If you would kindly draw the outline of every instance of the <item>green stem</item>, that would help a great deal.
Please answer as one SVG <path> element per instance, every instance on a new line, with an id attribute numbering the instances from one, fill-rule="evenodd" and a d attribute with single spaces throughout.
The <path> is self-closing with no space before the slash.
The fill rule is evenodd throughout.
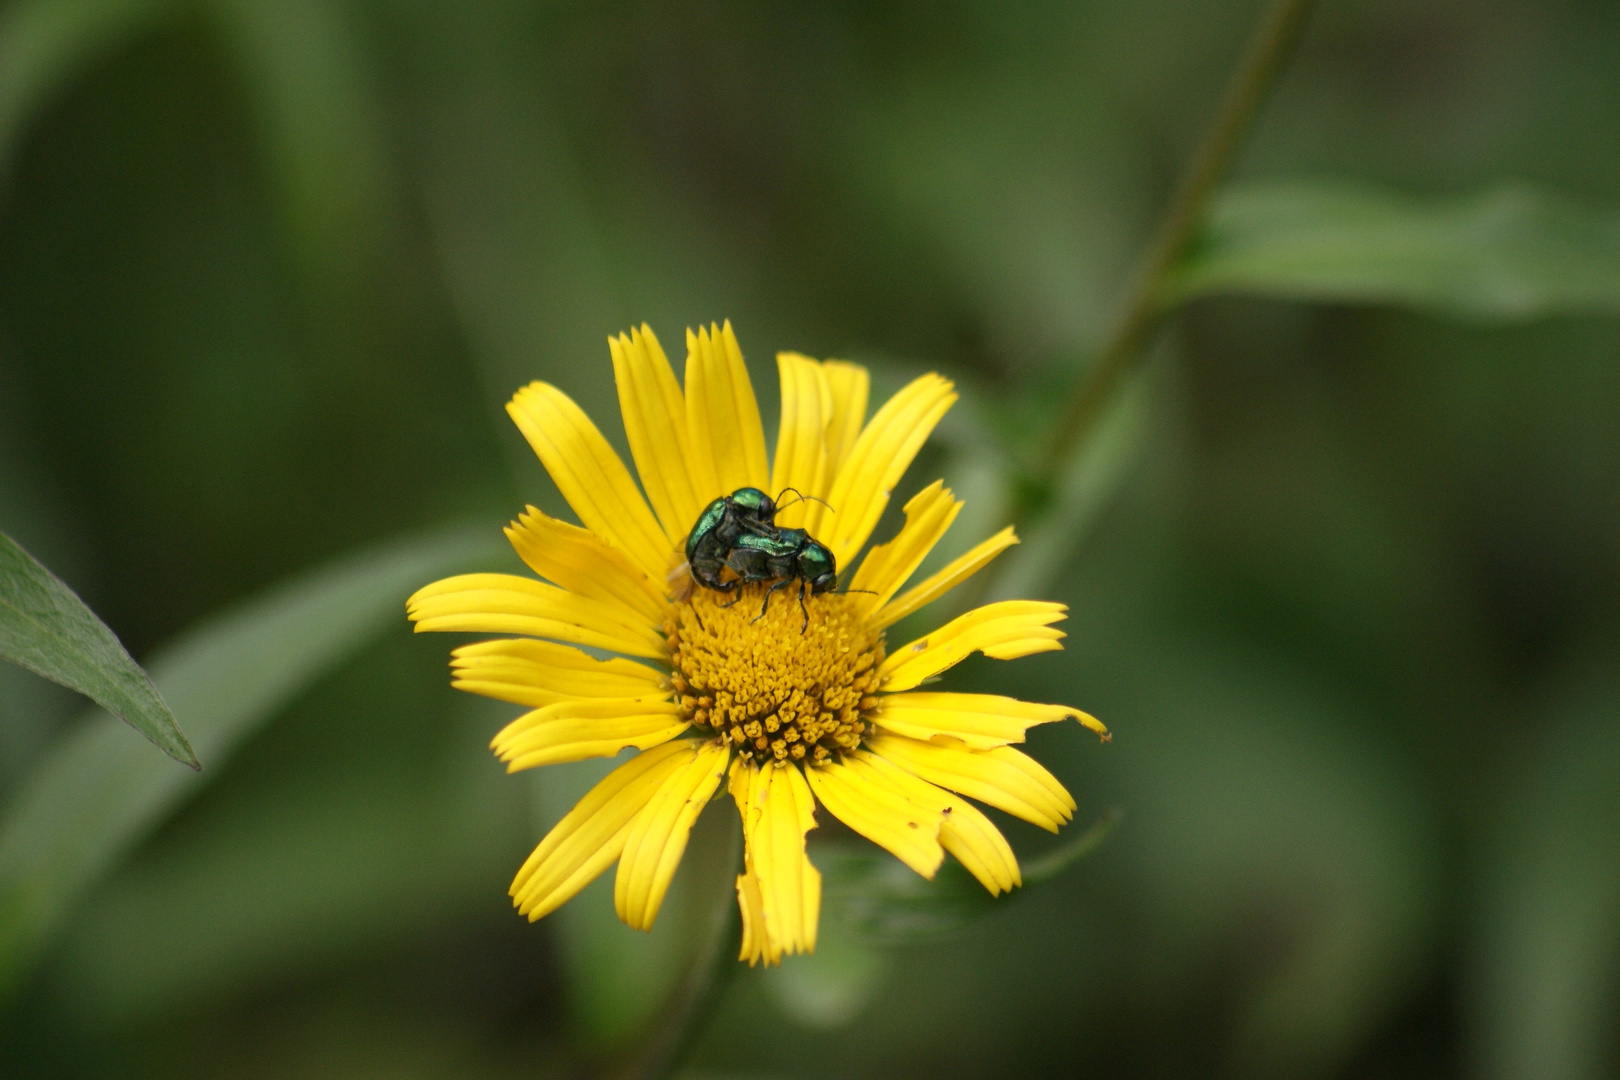
<path id="1" fill-rule="evenodd" d="M 740 828 L 729 831 L 733 838 L 730 857 L 726 859 L 727 877 L 700 943 L 679 986 L 673 994 L 658 1024 L 636 1055 L 606 1073 L 616 1080 L 657 1080 L 671 1075 L 681 1066 L 740 965 L 735 956 L 740 933 L 740 914 L 731 881 L 741 865 L 742 839 Z"/>
<path id="2" fill-rule="evenodd" d="M 1223 178 L 1265 98 L 1290 55 L 1314 0 L 1275 0 L 1259 21 L 1246 53 L 1232 77 L 1219 112 L 1192 159 L 1136 275 L 1122 317 L 1095 361 L 1068 401 L 1035 475 L 1040 487 L 1049 488 L 1064 467 L 1068 457 L 1096 423 L 1102 407 L 1124 375 L 1145 355 L 1168 312 L 1160 301 L 1165 281 L 1188 247 L 1214 189 Z"/>

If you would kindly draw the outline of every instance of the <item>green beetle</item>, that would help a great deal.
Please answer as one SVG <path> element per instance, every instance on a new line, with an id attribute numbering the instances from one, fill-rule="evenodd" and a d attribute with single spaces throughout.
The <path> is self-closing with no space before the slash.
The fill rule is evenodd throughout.
<path id="1" fill-rule="evenodd" d="M 733 548 L 743 536 L 770 537 L 776 534 L 774 526 L 775 500 L 757 488 L 745 487 L 712 501 L 699 516 L 688 537 L 685 552 L 694 579 L 706 587 L 720 591 L 730 591 L 736 587 L 737 581 L 723 582 L 721 576 Z"/>
<path id="2" fill-rule="evenodd" d="M 800 528 L 772 529 L 771 534 L 744 533 L 738 536 L 725 562 L 738 576 L 738 580 L 727 584 L 776 581 L 766 592 L 757 620 L 765 615 L 772 594 L 791 585 L 795 580 L 800 583 L 798 599 L 804 618 L 802 632 L 808 628 L 808 612 L 804 602 L 805 589 L 809 589 L 812 596 L 827 592 L 836 585 L 837 574 L 835 557 L 829 549 Z"/>

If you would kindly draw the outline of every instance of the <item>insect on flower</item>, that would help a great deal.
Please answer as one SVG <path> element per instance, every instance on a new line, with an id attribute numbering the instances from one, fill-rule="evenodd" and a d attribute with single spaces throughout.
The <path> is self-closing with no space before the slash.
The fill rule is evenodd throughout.
<path id="1" fill-rule="evenodd" d="M 802 633 L 808 631 L 809 615 L 804 600 L 807 586 L 813 596 L 829 591 L 836 583 L 837 575 L 835 558 L 827 547 L 812 538 L 803 529 L 772 529 L 770 534 L 747 533 L 738 537 L 726 561 L 739 577 L 728 585 L 774 582 L 765 592 L 757 618 L 765 617 L 771 595 L 799 581 L 798 603 L 803 615 Z"/>
<path id="2" fill-rule="evenodd" d="M 799 604 L 804 617 L 803 632 L 808 630 L 808 612 L 803 601 L 806 584 L 814 595 L 830 590 L 837 582 L 836 562 L 831 552 L 801 529 L 778 529 L 773 522 L 783 494 L 791 492 L 803 501 L 826 502 L 787 488 L 774 500 L 758 488 L 745 487 L 709 503 L 691 530 L 685 549 L 687 566 L 695 582 L 718 592 L 731 592 L 741 585 L 776 581 L 765 595 L 759 618 L 765 614 L 772 593 L 800 581 Z M 728 567 L 736 575 L 728 579 L 723 576 Z"/>
<path id="3" fill-rule="evenodd" d="M 915 380 L 867 418 L 868 375 L 858 365 L 779 354 L 783 413 L 772 455 L 740 350 L 729 325 L 688 334 L 684 387 L 649 328 L 609 339 L 625 429 L 640 484 L 586 414 L 557 388 L 538 381 L 518 391 L 507 408 L 582 524 L 569 524 L 531 507 L 506 529 L 514 548 L 536 576 L 470 573 L 426 585 L 407 602 L 416 629 L 511 635 L 459 646 L 452 656 L 454 686 L 526 707 L 491 743 L 510 771 L 632 751 L 551 830 L 520 869 L 509 891 L 518 910 L 533 921 L 556 909 L 617 862 L 614 903 L 621 920 L 640 930 L 652 927 L 699 813 L 724 784 L 739 812 L 746 846 L 736 888 L 743 924 L 741 959 L 769 964 L 816 947 L 822 881 L 804 846 L 821 808 L 931 879 L 948 851 L 994 895 L 1022 883 L 1013 849 L 971 798 L 1054 832 L 1070 820 L 1076 803 L 1053 774 L 1015 748 L 1031 726 L 1072 719 L 1106 738 L 1103 724 L 1078 709 L 993 695 L 918 689 L 973 653 L 1007 660 L 1060 648 L 1062 604 L 1025 600 L 987 603 L 891 651 L 886 630 L 955 588 L 1018 540 L 1008 527 L 920 581 L 910 581 L 963 505 L 937 480 L 910 498 L 898 534 L 862 555 L 897 483 L 956 396 L 951 382 L 931 373 Z M 768 598 L 798 581 L 800 619 Z M 847 589 L 833 589 L 837 568 L 858 562 Z M 786 507 L 764 493 L 792 489 L 803 496 Z"/>
<path id="4" fill-rule="evenodd" d="M 745 487 L 710 502 L 692 527 L 685 548 L 687 564 L 695 581 L 714 590 L 729 591 L 736 586 L 736 581 L 725 581 L 722 576 L 732 549 L 744 533 L 766 536 L 773 534 L 776 501 L 758 488 Z"/>
<path id="5" fill-rule="evenodd" d="M 781 533 L 774 522 L 777 510 L 782 508 L 781 497 L 790 492 L 803 501 L 825 502 L 802 494 L 791 488 L 786 488 L 774 499 L 758 488 L 744 487 L 727 496 L 716 498 L 704 509 L 691 529 L 685 548 L 687 565 L 696 583 L 727 593 L 738 585 L 737 579 L 725 579 L 723 575 L 740 537 L 749 536 L 776 541 Z"/>

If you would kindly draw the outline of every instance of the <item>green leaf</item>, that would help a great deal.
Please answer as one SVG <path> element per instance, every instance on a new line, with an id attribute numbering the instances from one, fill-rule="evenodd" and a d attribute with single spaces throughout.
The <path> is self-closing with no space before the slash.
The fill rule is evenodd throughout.
<path id="1" fill-rule="evenodd" d="M 111 630 L 105 626 L 71 589 L 6 535 L 0 532 L 0 656 L 86 695 L 129 724 L 171 757 L 195 770 L 201 767 L 190 743 L 150 679 L 128 654 Z"/>
<path id="2" fill-rule="evenodd" d="M 999 901 L 954 860 L 947 860 L 930 882 L 888 854 L 869 845 L 830 843 L 816 846 L 811 858 L 823 878 L 823 912 L 869 940 L 886 943 L 899 943 L 952 931 L 992 909 Z M 1042 857 L 1022 863 L 1024 887 L 1013 895 L 1050 880 L 1103 844 L 1123 815 L 1114 808 L 1085 831 Z"/>
<path id="3" fill-rule="evenodd" d="M 245 738 L 306 687 L 387 626 L 405 632 L 403 600 L 410 591 L 436 577 L 493 556 L 496 543 L 487 529 L 460 529 L 397 540 L 344 557 L 274 587 L 205 622 L 157 652 L 150 665 L 155 684 L 185 716 L 196 749 L 218 767 Z M 199 791 L 206 778 L 177 770 L 132 746 L 121 732 L 87 718 L 49 750 L 0 819 L 0 996 L 11 989 L 87 888 L 179 804 Z"/>
<path id="4" fill-rule="evenodd" d="M 1193 249 L 1168 284 L 1163 302 L 1169 307 L 1208 293 L 1241 292 L 1311 301 L 1393 304 L 1483 319 L 1521 319 L 1561 313 L 1620 313 L 1620 217 L 1586 210 L 1556 196 L 1514 183 L 1460 199 L 1420 199 L 1345 180 L 1248 183 L 1223 191 Z"/>

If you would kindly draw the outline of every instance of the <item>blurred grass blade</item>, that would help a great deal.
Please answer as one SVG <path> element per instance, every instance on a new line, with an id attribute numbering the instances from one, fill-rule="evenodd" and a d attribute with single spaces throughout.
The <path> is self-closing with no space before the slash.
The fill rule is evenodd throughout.
<path id="1" fill-rule="evenodd" d="M 113 53 L 147 32 L 177 8 L 173 0 L 25 0 L 7 5 L 0 14 L 0 176 L 7 172 L 18 141 L 30 120 L 50 100 L 101 57 Z"/>
<path id="2" fill-rule="evenodd" d="M 322 0 L 279 0 L 271 5 L 253 0 L 209 0 L 203 7 L 239 66 L 258 131 L 286 237 L 292 253 L 312 286 L 311 295 L 328 304 L 362 286 L 379 248 L 397 188 L 382 134 L 387 129 L 363 39 L 353 31 L 342 5 Z"/>
<path id="3" fill-rule="evenodd" d="M 1021 544 L 1002 555 L 1002 565 L 988 590 L 990 600 L 1043 596 L 1054 579 L 1074 555 L 1145 450 L 1152 427 L 1156 365 L 1149 364 L 1135 370 L 1117 390 L 1089 437 L 1076 447 L 1057 484 L 1052 506 L 1021 533 Z"/>
<path id="4" fill-rule="evenodd" d="M 1171 306 L 1208 293 L 1241 292 L 1311 301 L 1392 304 L 1485 319 L 1521 319 L 1561 313 L 1620 313 L 1620 216 L 1591 212 L 1553 195 L 1517 183 L 1458 199 L 1421 199 L 1349 181 L 1327 180 L 1237 184 L 1221 194 L 1191 254 L 1171 277 L 1164 302 Z"/>
<path id="5" fill-rule="evenodd" d="M 1024 886 L 1005 897 L 995 898 L 956 861 L 947 859 L 930 882 L 876 847 L 837 843 L 820 844 L 811 849 L 811 859 L 823 876 L 823 915 L 869 941 L 897 944 L 954 930 L 1032 887 L 1052 880 L 1080 859 L 1094 852 L 1107 838 L 1121 817 L 1118 810 L 1110 810 L 1087 830 L 1047 854 L 1023 864 Z"/>
<path id="6" fill-rule="evenodd" d="M 461 529 L 405 538 L 347 556 L 277 586 L 201 624 L 158 652 L 150 663 L 155 684 L 186 719 L 194 746 L 214 765 L 222 764 L 236 746 L 319 676 L 332 669 L 371 636 L 394 624 L 403 632 L 403 599 L 414 587 L 488 556 L 493 546 L 487 530 Z M 132 745 L 120 730 L 87 719 L 49 751 L 0 818 L 0 995 L 12 990 L 37 952 L 89 886 L 180 802 L 199 791 L 205 778 L 179 770 Z"/>
<path id="7" fill-rule="evenodd" d="M 1620 786 L 1620 724 L 1616 724 L 1617 651 L 1611 644 L 1558 678 L 1545 706 L 1533 713 L 1540 736 L 1530 747 L 1511 746 L 1512 764 L 1492 829 L 1479 848 L 1479 884 L 1468 974 L 1468 1022 L 1478 1055 L 1478 1075 L 1493 1080 L 1598 1080 L 1615 1075 L 1617 991 L 1620 987 Z"/>
<path id="8" fill-rule="evenodd" d="M 414 153 L 428 229 L 438 250 L 452 302 L 469 337 L 484 387 L 501 425 L 501 445 L 509 448 L 514 475 L 528 477 L 537 473 L 533 455 L 510 436 L 500 406 L 540 370 L 564 370 L 584 357 L 603 358 L 603 336 L 623 319 L 614 297 L 615 280 L 594 220 L 595 210 L 543 67 L 537 70 L 530 45 L 532 13 L 522 5 L 468 5 L 447 21 L 431 5 L 412 8 L 409 63 L 423 104 Z M 616 406 L 609 380 L 589 380 L 569 390 L 591 414 Z"/>
<path id="9" fill-rule="evenodd" d="M 133 727 L 172 758 L 197 770 L 201 767 L 196 754 L 154 685 L 113 634 L 69 587 L 6 535 L 0 532 L 0 656 L 88 696 Z"/>

